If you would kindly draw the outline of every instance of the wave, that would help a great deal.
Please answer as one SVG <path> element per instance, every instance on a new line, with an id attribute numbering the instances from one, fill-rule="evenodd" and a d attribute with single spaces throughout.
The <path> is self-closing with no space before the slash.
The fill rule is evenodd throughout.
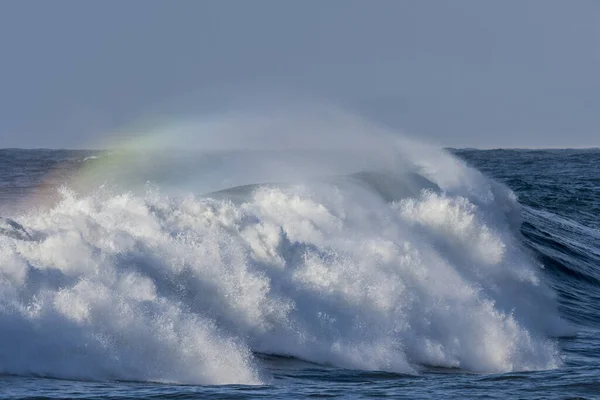
<path id="1" fill-rule="evenodd" d="M 597 266 L 600 262 L 600 251 L 597 246 L 600 235 L 597 229 L 590 228 L 566 217 L 559 216 L 550 212 L 529 207 L 525 207 L 524 212 L 527 221 L 522 228 L 526 244 L 535 252 L 536 256 L 544 265 L 547 276 L 551 278 L 554 287 L 560 296 L 560 305 L 564 315 L 575 324 L 588 327 L 600 326 L 600 315 L 599 298 L 600 276 L 597 270 Z"/>
<path id="2" fill-rule="evenodd" d="M 210 194 L 174 194 L 150 185 L 144 193 L 125 192 L 106 187 L 83 193 L 63 188 L 59 203 L 19 215 L 0 232 L 0 373 L 26 374 L 83 379 L 120 379 L 212 384 L 258 384 L 269 379 L 258 353 L 293 357 L 315 363 L 362 370 L 415 374 L 425 365 L 483 372 L 548 369 L 560 366 L 563 360 L 555 339 L 571 329 L 559 316 L 555 293 L 545 282 L 538 264 L 524 247 L 519 234 L 520 207 L 513 193 L 445 152 L 403 143 L 394 154 L 402 159 L 391 168 L 361 168 L 345 175 L 344 168 L 322 169 L 295 180 L 257 180 L 255 173 L 234 182 L 248 186 L 210 185 Z M 244 162 L 241 173 L 255 167 Z"/>

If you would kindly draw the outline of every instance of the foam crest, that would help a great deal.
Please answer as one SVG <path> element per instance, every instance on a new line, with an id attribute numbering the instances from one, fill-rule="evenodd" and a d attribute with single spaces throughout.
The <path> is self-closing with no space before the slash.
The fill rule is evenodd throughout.
<path id="1" fill-rule="evenodd" d="M 3 372 L 100 379 L 112 378 L 207 383 L 258 383 L 260 374 L 251 351 L 294 356 L 306 360 L 357 369 L 415 373 L 423 364 L 489 372 L 554 368 L 562 362 L 556 344 L 546 336 L 561 327 L 549 289 L 544 286 L 534 265 L 512 240 L 507 227 L 490 219 L 466 198 L 425 191 L 417 197 L 388 203 L 366 187 L 344 181 L 334 184 L 257 188 L 241 203 L 191 196 L 176 199 L 153 191 L 142 197 L 104 193 L 79 198 L 65 191 L 63 200 L 51 210 L 19 218 L 37 240 L 27 241 L 7 236 L 0 237 L 2 261 L 2 343 L 17 343 L 2 347 Z"/>
<path id="2" fill-rule="evenodd" d="M 84 192 L 62 191 L 61 201 L 46 209 L 32 210 L 0 226 L 0 322 L 0 372 L 91 379 L 130 379 L 212 384 L 264 382 L 266 374 L 253 352 L 291 356 L 318 363 L 364 370 L 416 373 L 425 365 L 489 372 L 556 368 L 563 360 L 553 337 L 567 328 L 559 317 L 553 292 L 546 285 L 536 264 L 521 247 L 518 234 L 520 208 L 513 193 L 444 152 L 420 145 L 358 120 L 337 116 L 316 130 L 320 123 L 308 119 L 271 144 L 276 153 L 255 151 L 291 124 L 259 118 L 248 142 L 240 141 L 237 151 L 202 160 L 202 169 L 178 162 L 162 162 L 156 187 L 126 192 L 113 185 Z M 222 144 L 221 132 L 243 130 L 234 119 L 211 133 Z M 222 168 L 229 173 L 227 180 L 206 178 Z M 179 173 L 186 176 L 164 190 L 162 186 Z M 336 147 L 342 131 L 350 141 Z M 199 190 L 228 190 L 201 196 Z M 111 171 L 128 170 L 118 163 Z M 231 188 L 231 182 L 250 186 Z"/>

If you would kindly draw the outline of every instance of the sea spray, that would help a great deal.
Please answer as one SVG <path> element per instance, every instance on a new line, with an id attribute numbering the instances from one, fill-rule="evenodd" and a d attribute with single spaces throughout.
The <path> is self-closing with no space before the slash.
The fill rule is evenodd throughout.
<path id="1" fill-rule="evenodd" d="M 63 189 L 58 203 L 15 216 L 16 221 L 33 241 L 11 234 L 0 236 L 0 321 L 2 373 L 91 379 L 124 379 L 213 384 L 262 382 L 266 378 L 255 352 L 286 356 L 348 368 L 415 374 L 424 365 L 490 372 L 556 368 L 562 360 L 552 336 L 559 335 L 566 329 L 556 310 L 554 295 L 544 282 L 535 262 L 520 248 L 518 234 L 519 206 L 513 193 L 443 152 L 408 140 L 341 113 L 333 119 L 268 116 L 226 120 L 217 137 L 220 148 L 196 153 L 151 149 L 99 156 L 72 181 L 73 190 Z M 235 141 L 235 149 L 226 149 L 227 137 L 244 138 L 244 132 L 252 132 L 250 146 Z M 206 133 L 207 124 L 199 124 L 196 131 Z M 147 172 L 150 159 L 159 161 Z M 185 132 L 189 135 L 194 125 L 187 124 Z"/>

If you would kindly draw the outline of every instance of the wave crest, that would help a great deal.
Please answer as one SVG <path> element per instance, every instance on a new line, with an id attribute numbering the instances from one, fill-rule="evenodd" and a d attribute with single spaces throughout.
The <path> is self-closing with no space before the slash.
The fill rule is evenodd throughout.
<path id="1" fill-rule="evenodd" d="M 145 195 L 98 193 L 80 198 L 69 192 L 52 210 L 31 214 L 18 219 L 41 240 L 27 241 L 7 236 L 0 237 L 2 284 L 1 323 L 5 343 L 20 336 L 17 346 L 3 346 L 4 372 L 72 377 L 156 380 L 210 383 L 257 383 L 260 375 L 251 351 L 292 356 L 319 363 L 359 369 L 415 373 L 421 364 L 494 372 L 554 368 L 562 362 L 556 344 L 546 336 L 561 324 L 554 307 L 552 295 L 504 222 L 484 212 L 466 198 L 425 190 L 420 195 L 389 203 L 367 185 L 345 182 L 254 188 L 239 205 L 227 199 L 188 197 L 174 198 L 152 191 Z"/>
<path id="2" fill-rule="evenodd" d="M 98 379 L 109 378 L 215 384 L 232 383 L 260 383 L 266 376 L 253 352 L 292 356 L 312 362 L 359 369 L 418 374 L 421 364 L 487 372 L 556 368 L 562 361 L 556 342 L 548 338 L 566 328 L 558 315 L 554 294 L 545 284 L 538 267 L 521 246 L 518 230 L 520 208 L 513 193 L 447 154 L 376 130 L 377 136 L 353 120 L 341 130 L 351 139 L 344 148 L 336 148 L 337 131 L 328 125 L 314 131 L 301 154 L 295 150 L 297 144 L 277 136 L 274 153 L 255 151 L 266 120 L 261 119 L 259 129 L 252 130 L 250 151 L 242 150 L 201 160 L 198 169 L 178 160 L 169 171 L 164 158 L 148 157 L 140 164 L 147 173 L 146 165 L 159 164 L 158 185 L 176 180 L 179 191 L 149 189 L 144 193 L 97 188 L 99 167 L 73 181 L 97 184 L 93 190 L 77 194 L 64 189 L 61 200 L 49 209 L 31 210 L 0 230 L 0 342 L 1 372 Z M 295 142 L 312 128 L 305 120 L 292 131 Z M 219 146 L 226 142 L 220 134 L 233 128 L 229 122 L 212 133 Z M 115 164 L 109 170 L 131 172 L 124 181 L 130 184 L 137 171 Z M 110 162 L 112 155 L 85 163 Z M 277 135 L 283 129 L 280 117 L 275 125 Z M 204 196 L 191 194 L 229 189 Z M 216 176 L 210 171 L 221 171 L 227 179 Z M 322 139 L 327 145 L 314 151 Z"/>

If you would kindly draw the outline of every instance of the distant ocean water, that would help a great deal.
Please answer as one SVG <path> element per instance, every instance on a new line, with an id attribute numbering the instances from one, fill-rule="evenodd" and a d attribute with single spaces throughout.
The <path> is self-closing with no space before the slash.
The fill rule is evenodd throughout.
<path id="1" fill-rule="evenodd" d="M 342 168 L 330 174 L 288 179 L 259 179 L 257 162 L 277 156 L 268 152 L 252 152 L 130 154 L 126 152 L 0 149 L 0 398 L 196 398 L 209 395 L 224 398 L 294 398 L 317 397 L 370 398 L 600 398 L 600 150 L 459 150 L 418 153 L 395 168 Z M 286 156 L 301 162 L 313 158 L 300 153 Z"/>

